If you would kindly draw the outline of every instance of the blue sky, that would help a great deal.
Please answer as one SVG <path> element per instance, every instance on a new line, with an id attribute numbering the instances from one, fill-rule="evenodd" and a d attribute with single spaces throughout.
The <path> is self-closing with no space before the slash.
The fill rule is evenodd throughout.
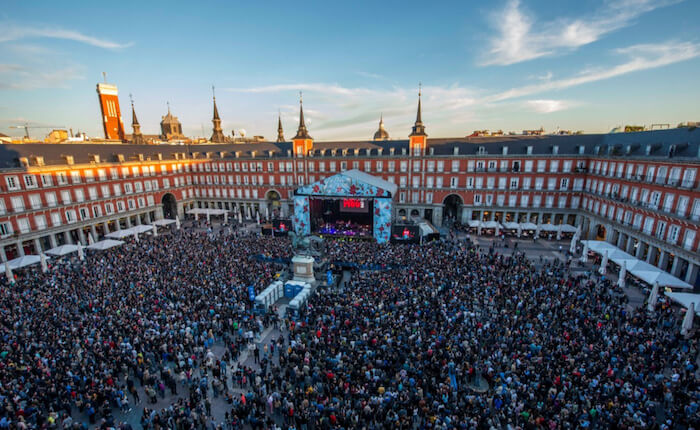
<path id="1" fill-rule="evenodd" d="M 94 2 L 34 2 L 5 0 L 0 15 L 0 133 L 21 134 L 7 126 L 17 123 L 64 126 L 99 136 L 102 132 L 95 85 L 106 71 L 109 82 L 118 84 L 123 117 L 130 132 L 129 93 L 133 94 L 143 133 L 157 133 L 168 101 L 188 136 L 211 135 L 211 85 L 216 85 L 218 106 L 226 133 L 243 128 L 249 133 L 275 138 L 277 111 L 281 112 L 287 138 L 297 129 L 298 91 L 303 90 L 307 125 L 315 139 L 360 139 L 372 136 L 381 113 L 392 138 L 405 138 L 414 119 L 418 82 L 423 82 L 423 112 L 428 134 L 433 137 L 464 136 L 476 129 L 514 131 L 541 127 L 604 132 L 620 124 L 676 123 L 700 118 L 700 29 L 697 25 L 700 2 L 695 0 L 605 0 L 569 1 L 517 0 L 433 2 L 390 1 L 380 2 L 250 2 Z M 36 130 L 34 137 L 42 137 L 46 130 Z"/>

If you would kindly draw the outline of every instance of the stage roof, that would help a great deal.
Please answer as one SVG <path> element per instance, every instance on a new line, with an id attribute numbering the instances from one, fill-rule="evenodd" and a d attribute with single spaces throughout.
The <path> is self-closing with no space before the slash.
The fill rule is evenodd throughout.
<path id="1" fill-rule="evenodd" d="M 371 175 L 355 169 L 340 173 L 305 186 L 299 187 L 296 191 L 296 195 L 317 195 L 347 197 L 393 197 L 396 192 L 398 187 L 394 184 L 372 175 Z"/>

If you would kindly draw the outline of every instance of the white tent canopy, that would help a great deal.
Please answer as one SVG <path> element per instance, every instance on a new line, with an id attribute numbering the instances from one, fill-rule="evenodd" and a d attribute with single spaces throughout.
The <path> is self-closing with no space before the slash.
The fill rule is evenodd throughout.
<path id="1" fill-rule="evenodd" d="M 500 223 L 497 221 L 487 221 L 483 223 L 482 227 L 487 228 L 493 228 L 493 229 L 502 227 Z"/>
<path id="2" fill-rule="evenodd" d="M 0 272 L 4 272 L 6 270 L 5 267 L 6 263 L 10 269 L 16 269 L 24 267 L 35 264 L 39 264 L 41 261 L 41 257 L 38 255 L 27 255 L 20 257 L 16 258 L 5 263 L 0 266 Z M 50 257 L 46 257 L 47 259 Z"/>
<path id="3" fill-rule="evenodd" d="M 470 220 L 468 223 L 469 227 L 476 228 L 480 227 L 484 227 L 484 223 L 478 220 Z"/>
<path id="4" fill-rule="evenodd" d="M 628 273 L 651 285 L 658 282 L 659 286 L 666 287 L 689 289 L 693 289 L 691 285 L 672 275 L 621 250 L 608 242 L 589 240 L 580 242 L 587 244 L 590 251 L 603 255 L 607 252 L 609 260 L 621 266 L 625 262 Z"/>
<path id="5" fill-rule="evenodd" d="M 673 301 L 686 308 L 689 308 L 692 303 L 696 304 L 694 309 L 696 314 L 700 316 L 700 294 L 689 293 L 671 292 L 666 292 L 663 294 Z"/>
<path id="6" fill-rule="evenodd" d="M 564 232 L 569 233 L 573 233 L 577 232 L 578 228 L 569 224 L 561 224 L 561 231 Z"/>
<path id="7" fill-rule="evenodd" d="M 503 225 L 504 228 L 507 229 L 515 230 L 519 228 L 520 224 L 513 222 L 504 222 Z"/>
<path id="8" fill-rule="evenodd" d="M 64 244 L 48 250 L 44 253 L 56 256 L 61 256 L 69 254 L 78 251 L 78 246 L 70 244 Z"/>
<path id="9" fill-rule="evenodd" d="M 122 230 L 117 230 L 113 232 L 106 234 L 105 237 L 109 238 L 120 239 L 133 236 L 134 232 L 130 229 L 126 229 Z"/>
<path id="10" fill-rule="evenodd" d="M 187 213 L 193 215 L 207 215 L 216 216 L 225 214 L 227 211 L 223 209 L 201 208 L 192 208 L 194 209 L 190 209 Z"/>
<path id="11" fill-rule="evenodd" d="M 558 225 L 550 224 L 542 224 L 539 228 L 543 231 L 551 231 L 553 232 L 558 230 L 559 228 L 559 226 Z"/>
<path id="12" fill-rule="evenodd" d="M 140 224 L 129 229 L 127 229 L 132 231 L 132 235 L 134 233 L 142 233 L 153 230 L 153 226 L 152 225 L 144 224 Z"/>
<path id="13" fill-rule="evenodd" d="M 125 242 L 117 240 L 105 239 L 107 240 L 100 241 L 88 246 L 87 249 L 94 250 L 105 250 L 114 247 L 119 246 L 124 244 Z"/>
<path id="14" fill-rule="evenodd" d="M 533 223 L 529 222 L 525 222 L 520 224 L 522 230 L 535 230 L 537 229 L 537 225 Z"/>
<path id="15" fill-rule="evenodd" d="M 176 220 L 172 219 L 161 219 L 153 222 L 153 224 L 157 225 L 158 226 L 163 226 L 171 224 L 176 223 Z"/>

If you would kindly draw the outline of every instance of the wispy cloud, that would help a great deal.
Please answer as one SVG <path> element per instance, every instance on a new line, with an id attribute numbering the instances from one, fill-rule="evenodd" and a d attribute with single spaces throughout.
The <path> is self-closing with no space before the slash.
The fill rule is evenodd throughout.
<path id="1" fill-rule="evenodd" d="M 22 26 L 10 24 L 3 25 L 3 31 L 0 35 L 0 43 L 20 40 L 25 39 L 43 38 L 69 40 L 101 48 L 114 50 L 126 48 L 133 45 L 133 43 L 120 43 L 98 37 L 87 35 L 76 30 L 57 28 Z"/>
<path id="2" fill-rule="evenodd" d="M 555 80 L 551 80 L 536 84 L 515 88 L 487 97 L 487 101 L 496 102 L 555 90 L 559 90 L 594 82 L 613 78 L 631 73 L 660 67 L 688 60 L 700 56 L 700 44 L 689 42 L 679 42 L 671 41 L 666 43 L 654 44 L 641 44 L 615 50 L 616 55 L 627 57 L 626 62 L 607 68 L 590 69 L 572 77 Z"/>
<path id="3" fill-rule="evenodd" d="M 520 0 L 509 0 L 504 9 L 492 14 L 491 18 L 497 34 L 490 40 L 490 48 L 481 61 L 481 65 L 509 65 L 572 50 L 594 42 L 611 32 L 631 25 L 637 17 L 658 8 L 677 3 L 683 0 L 610 0 L 594 13 L 575 19 L 562 17 L 548 22 L 540 22 L 521 8 Z"/>
<path id="4" fill-rule="evenodd" d="M 15 64 L 0 64 L 0 89 L 23 90 L 43 88 L 68 88 L 70 81 L 78 79 L 84 79 L 82 68 L 78 66 L 73 65 L 62 67 L 38 69 L 28 67 Z"/>
<path id="5" fill-rule="evenodd" d="M 565 110 L 569 109 L 577 105 L 577 103 L 565 100 L 538 99 L 540 100 L 529 100 L 525 102 L 526 107 L 534 112 L 546 114 Z"/>
<path id="6" fill-rule="evenodd" d="M 700 56 L 700 43 L 670 41 L 665 43 L 636 45 L 612 51 L 614 58 L 622 61 L 607 67 L 589 69 L 573 76 L 556 79 L 549 72 L 532 84 L 501 91 L 485 91 L 458 85 L 440 86 L 423 86 L 423 98 L 424 116 L 432 122 L 463 124 L 469 119 L 477 117 L 477 113 L 493 112 L 509 108 L 541 114 L 548 114 L 578 107 L 581 103 L 575 100 L 533 96 L 613 78 L 639 71 L 657 68 L 695 58 Z M 417 95 L 415 89 L 395 86 L 390 88 L 349 87 L 334 83 L 298 83 L 262 86 L 247 88 L 229 88 L 228 91 L 259 94 L 288 93 L 288 97 L 295 97 L 298 90 L 305 92 L 305 114 L 314 124 L 314 137 L 337 138 L 357 137 L 357 131 L 375 128 L 380 113 L 384 113 L 384 119 L 389 129 L 407 129 L 413 117 Z M 298 105 L 290 105 L 283 108 L 283 121 L 295 124 L 298 113 Z M 526 97 L 533 97 L 528 100 L 519 100 Z M 311 106 L 317 111 L 310 111 Z"/>

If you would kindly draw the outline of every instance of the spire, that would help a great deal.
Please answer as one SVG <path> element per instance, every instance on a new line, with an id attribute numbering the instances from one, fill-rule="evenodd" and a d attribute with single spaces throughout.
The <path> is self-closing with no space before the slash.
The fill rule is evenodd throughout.
<path id="1" fill-rule="evenodd" d="M 282 124 L 281 121 L 281 114 L 278 110 L 278 130 L 277 128 L 278 133 L 277 142 L 285 142 Z"/>
<path id="2" fill-rule="evenodd" d="M 132 127 L 133 131 L 131 140 L 133 144 L 143 144 L 143 136 L 140 130 L 140 125 L 137 118 L 135 111 L 133 99 L 132 94 L 128 94 L 131 102 L 132 112 Z"/>
<path id="3" fill-rule="evenodd" d="M 300 91 L 300 114 L 299 127 L 295 139 L 311 139 L 306 128 L 305 123 L 303 111 L 303 103 L 302 94 Z"/>
<path id="4" fill-rule="evenodd" d="M 383 120 L 383 114 L 381 114 L 380 117 L 379 127 L 377 131 L 376 131 L 374 135 L 373 140 L 378 141 L 383 140 L 387 140 L 389 139 L 389 135 L 387 131 L 385 130 Z"/>
<path id="5" fill-rule="evenodd" d="M 218 109 L 216 103 L 215 92 L 215 88 L 216 87 L 212 86 L 213 102 L 213 117 L 212 121 L 213 125 L 213 132 L 210 141 L 216 143 L 225 143 L 225 138 L 221 126 L 221 120 L 219 116 Z"/>
<path id="6" fill-rule="evenodd" d="M 425 127 L 422 121 L 421 95 L 422 91 L 422 86 L 419 82 L 418 104 L 416 120 L 414 125 L 412 129 L 412 133 L 409 135 L 412 136 L 427 135 L 425 132 Z"/>

